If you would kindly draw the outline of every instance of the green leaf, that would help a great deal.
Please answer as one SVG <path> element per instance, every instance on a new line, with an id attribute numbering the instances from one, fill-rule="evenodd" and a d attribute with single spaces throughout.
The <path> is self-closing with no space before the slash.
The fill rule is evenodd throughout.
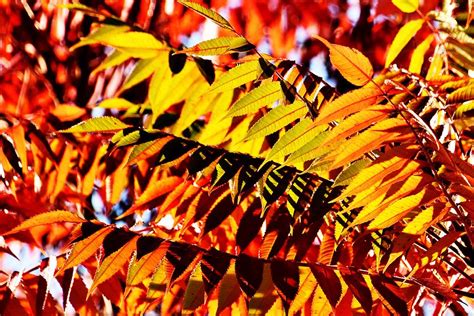
<path id="1" fill-rule="evenodd" d="M 388 51 L 386 60 L 385 67 L 387 67 L 392 63 L 402 50 L 421 28 L 424 22 L 423 18 L 410 21 L 406 24 L 399 30 L 392 43 Z"/>
<path id="2" fill-rule="evenodd" d="M 213 83 L 208 92 L 213 93 L 220 92 L 236 88 L 244 84 L 257 79 L 262 72 L 259 61 L 257 60 L 243 63 L 236 66 L 223 74 Z"/>
<path id="3" fill-rule="evenodd" d="M 392 3 L 403 12 L 407 13 L 411 13 L 417 10 L 419 5 L 419 0 L 392 0 Z"/>
<path id="4" fill-rule="evenodd" d="M 201 42 L 194 46 L 183 50 L 178 51 L 174 54 L 187 53 L 185 54 L 204 56 L 220 55 L 237 51 L 247 51 L 253 48 L 253 47 L 245 38 L 240 36 L 236 37 L 221 37 Z"/>
<path id="5" fill-rule="evenodd" d="M 303 117 L 307 113 L 307 109 L 304 102 L 300 101 L 296 101 L 288 106 L 280 105 L 274 108 L 261 118 L 251 127 L 247 133 L 245 140 L 255 139 L 261 137 L 268 135 L 277 131 L 298 119 Z"/>
<path id="6" fill-rule="evenodd" d="M 125 124 L 118 119 L 114 117 L 105 116 L 103 117 L 92 118 L 80 123 L 73 126 L 65 130 L 59 131 L 62 133 L 70 133 L 91 132 L 115 132 L 123 129 L 129 127 L 129 125 Z"/>
<path id="7" fill-rule="evenodd" d="M 201 15 L 212 20 L 214 22 L 223 28 L 233 31 L 235 30 L 233 28 L 228 21 L 212 9 L 209 9 L 197 3 L 192 1 L 182 0 L 178 0 L 178 2 L 187 7 L 191 9 Z"/>
<path id="8" fill-rule="evenodd" d="M 262 83 L 261 85 L 239 99 L 229 110 L 226 116 L 227 118 L 236 116 L 240 116 L 255 112 L 262 107 L 270 104 L 285 97 L 284 96 L 279 80 L 267 83 Z"/>

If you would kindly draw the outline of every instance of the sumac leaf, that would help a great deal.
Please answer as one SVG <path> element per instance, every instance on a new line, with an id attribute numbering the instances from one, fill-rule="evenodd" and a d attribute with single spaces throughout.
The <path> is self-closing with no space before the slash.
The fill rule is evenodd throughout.
<path id="1" fill-rule="evenodd" d="M 240 287 L 245 294 L 248 299 L 252 298 L 255 294 L 260 286 L 263 276 L 264 261 L 248 256 L 242 253 L 236 260 L 235 267 L 236 271 L 237 279 L 239 283 Z"/>

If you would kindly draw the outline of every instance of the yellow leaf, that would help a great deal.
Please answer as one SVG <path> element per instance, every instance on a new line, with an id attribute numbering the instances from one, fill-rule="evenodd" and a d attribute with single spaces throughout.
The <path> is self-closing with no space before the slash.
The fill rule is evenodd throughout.
<path id="1" fill-rule="evenodd" d="M 160 54 L 154 58 L 142 59 L 137 62 L 133 70 L 127 78 L 121 87 L 120 92 L 124 91 L 132 87 L 146 79 L 151 76 L 151 74 L 163 63 L 164 57 L 168 54 Z M 168 66 L 162 68 L 168 69 Z"/>
<path id="2" fill-rule="evenodd" d="M 373 69 L 371 64 L 367 57 L 365 56 L 358 50 L 337 44 L 331 44 L 325 39 L 319 36 L 314 36 L 326 46 L 328 47 L 330 54 L 330 59 L 333 65 L 337 68 L 344 78 L 353 84 L 358 86 L 362 86 L 371 80 L 373 75 Z"/>
<path id="3" fill-rule="evenodd" d="M 116 33 L 110 34 L 105 37 L 100 39 L 100 42 L 104 45 L 112 46 L 118 50 L 124 52 L 132 57 L 145 59 L 150 58 L 157 56 L 161 51 L 170 51 L 166 46 L 149 33 L 141 32 L 129 32 L 123 33 Z"/>
<path id="4" fill-rule="evenodd" d="M 411 13 L 417 10 L 419 5 L 419 0 L 392 0 L 392 3 L 403 12 L 407 13 Z"/>
<path id="5" fill-rule="evenodd" d="M 268 135 L 277 131 L 298 119 L 303 117 L 308 111 L 305 105 L 302 101 L 296 101 L 289 105 L 280 105 L 274 108 L 256 122 L 248 131 L 245 140 L 255 139 L 261 137 Z"/>
<path id="6" fill-rule="evenodd" d="M 136 105 L 127 100 L 122 98 L 109 98 L 111 99 L 106 99 L 99 104 L 98 107 L 109 109 L 126 110 Z"/>
<path id="7" fill-rule="evenodd" d="M 411 61 L 409 67 L 409 71 L 416 74 L 420 74 L 424 62 L 424 58 L 426 53 L 430 47 L 434 39 L 434 35 L 430 33 L 423 41 L 423 42 L 416 47 L 411 57 Z"/>
<path id="8" fill-rule="evenodd" d="M 77 106 L 70 104 L 61 104 L 54 108 L 52 112 L 51 113 L 62 121 L 69 121 L 74 120 L 79 118 L 86 113 L 86 110 Z"/>
<path id="9" fill-rule="evenodd" d="M 12 234 L 38 226 L 43 225 L 47 225 L 55 223 L 63 222 L 67 222 L 78 223 L 85 222 L 85 220 L 81 218 L 77 215 L 71 212 L 67 211 L 50 211 L 52 212 L 47 212 L 36 215 L 24 221 L 18 226 L 2 235 Z"/>
<path id="10" fill-rule="evenodd" d="M 426 188 L 416 194 L 398 200 L 389 205 L 381 211 L 369 225 L 366 229 L 373 230 L 383 229 L 391 226 L 399 221 L 404 217 L 412 210 L 416 208 L 421 206 L 429 197 L 429 193 Z"/>
<path id="11" fill-rule="evenodd" d="M 161 261 L 166 254 L 169 247 L 169 242 L 162 242 L 158 248 L 151 252 L 145 255 L 137 261 L 134 261 L 129 270 L 127 275 L 126 284 L 128 289 L 130 286 L 134 286 L 142 282 L 146 278 L 153 273 L 160 264 Z"/>
<path id="12" fill-rule="evenodd" d="M 255 112 L 259 109 L 264 106 L 269 105 L 278 100 L 282 99 L 284 95 L 279 81 L 274 81 L 272 82 L 262 83 L 260 86 L 254 89 L 245 95 L 236 102 L 229 110 L 226 117 L 240 116 Z"/>
<path id="13" fill-rule="evenodd" d="M 392 106 L 388 105 L 383 105 L 371 107 L 367 109 L 354 114 L 340 122 L 337 126 L 332 129 L 327 137 L 321 145 L 324 146 L 328 144 L 331 145 L 352 135 L 387 117 L 393 110 Z"/>
<path id="14" fill-rule="evenodd" d="M 357 195 L 355 200 L 350 205 L 349 209 L 363 207 L 351 224 L 351 227 L 373 219 L 383 210 L 398 200 L 409 195 L 414 195 L 423 190 L 430 178 L 412 175 L 407 177 L 407 179 L 403 181 L 399 181 L 395 180 L 393 183 L 374 185 L 372 187 L 373 191 L 366 195 L 362 193 L 362 200 L 360 197 L 361 195 Z"/>
<path id="15" fill-rule="evenodd" d="M 231 31 L 234 31 L 233 27 L 232 27 L 228 21 L 212 9 L 209 9 L 195 2 L 186 0 L 178 0 L 178 2 L 187 7 L 191 9 L 201 15 L 212 20 L 214 22 L 223 28 L 227 29 Z"/>
<path id="16" fill-rule="evenodd" d="M 186 290 L 184 295 L 183 304 L 183 315 L 193 315 L 197 308 L 203 304 L 205 299 L 205 295 L 203 277 L 201 269 L 201 265 L 199 263 L 195 268 L 186 287 Z"/>
<path id="17" fill-rule="evenodd" d="M 417 146 L 405 146 L 401 147 L 395 147 L 379 157 L 369 166 L 363 169 L 355 178 L 345 190 L 337 199 L 344 199 L 345 197 L 359 193 L 369 188 L 379 181 L 392 173 L 402 169 L 414 156 L 418 150 Z"/>
<path id="18" fill-rule="evenodd" d="M 110 225 L 103 228 L 94 233 L 88 237 L 80 241 L 75 244 L 70 255 L 65 263 L 61 269 L 56 273 L 59 274 L 63 272 L 63 271 L 78 265 L 93 255 L 99 248 L 102 244 L 105 237 L 114 230 L 114 226 Z"/>
<path id="19" fill-rule="evenodd" d="M 129 127 L 129 125 L 122 123 L 118 118 L 107 116 L 103 116 L 105 117 L 100 117 L 92 118 L 80 123 L 73 126 L 65 130 L 59 131 L 62 133 L 71 133 L 94 132 L 114 132 Z"/>
<path id="20" fill-rule="evenodd" d="M 223 74 L 213 83 L 208 92 L 211 93 L 220 92 L 236 88 L 244 84 L 257 79 L 257 78 L 262 71 L 260 64 L 258 60 L 241 63 Z"/>
<path id="21" fill-rule="evenodd" d="M 306 303 L 311 297 L 316 288 L 317 284 L 316 278 L 312 272 L 309 268 L 304 268 L 300 267 L 307 273 L 300 277 L 303 281 L 293 301 L 290 306 L 288 314 L 290 315 L 294 315 L 303 308 Z"/>
<path id="22" fill-rule="evenodd" d="M 194 46 L 189 48 L 178 51 L 174 54 L 184 53 L 194 55 L 205 56 L 220 55 L 237 51 L 248 51 L 254 47 L 243 37 L 239 36 L 234 36 L 232 37 L 221 37 L 201 42 Z"/>
<path id="23" fill-rule="evenodd" d="M 127 60 L 131 58 L 132 57 L 128 54 L 124 52 L 117 50 L 115 50 L 107 56 L 101 63 L 101 64 L 94 69 L 91 74 L 91 77 L 93 77 L 99 72 L 121 64 L 125 62 Z"/>
<path id="24" fill-rule="evenodd" d="M 385 67 L 387 67 L 392 63 L 402 50 L 421 28 L 424 22 L 423 18 L 410 21 L 406 24 L 399 30 L 392 43 L 388 51 L 386 60 Z"/>

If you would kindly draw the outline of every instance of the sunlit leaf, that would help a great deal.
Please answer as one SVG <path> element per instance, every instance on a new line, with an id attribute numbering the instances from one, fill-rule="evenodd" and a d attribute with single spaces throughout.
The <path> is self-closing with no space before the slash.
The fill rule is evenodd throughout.
<path id="1" fill-rule="evenodd" d="M 419 5 L 419 0 L 392 0 L 392 3 L 396 6 L 403 12 L 407 13 L 411 13 L 417 10 Z"/>
<path id="2" fill-rule="evenodd" d="M 237 51 L 248 51 L 254 47 L 243 37 L 237 36 L 235 37 L 221 37 L 201 42 L 192 47 L 178 51 L 174 54 L 186 53 L 192 55 L 205 56 L 220 55 Z"/>
<path id="3" fill-rule="evenodd" d="M 282 105 L 276 107 L 271 110 L 256 122 L 248 131 L 245 139 L 248 140 L 268 135 L 277 131 L 298 119 L 303 117 L 307 113 L 307 109 L 304 103 L 300 101 L 296 101 L 291 104 L 286 106 Z"/>
<path id="4" fill-rule="evenodd" d="M 336 44 L 331 44 L 325 39 L 319 36 L 314 36 L 320 41 L 327 46 L 330 52 L 330 58 L 332 63 L 341 73 L 344 77 L 346 79 L 354 85 L 361 86 L 365 84 L 371 80 L 373 75 L 373 69 L 369 60 L 362 53 L 355 49 Z"/>
<path id="5" fill-rule="evenodd" d="M 210 19 L 217 24 L 223 28 L 233 31 L 234 30 L 230 23 L 220 15 L 218 13 L 211 9 L 209 9 L 203 6 L 196 2 L 184 0 L 178 0 L 178 2 L 187 7 L 191 9 L 205 17 Z"/>
<path id="6" fill-rule="evenodd" d="M 60 132 L 65 133 L 73 133 L 94 132 L 115 132 L 123 129 L 129 127 L 129 125 L 125 124 L 118 119 L 114 117 L 103 116 L 103 117 L 92 118 L 85 121 L 75 125 L 65 130 L 61 130 Z"/>
<path id="7" fill-rule="evenodd" d="M 78 223 L 85 222 L 85 220 L 81 218 L 77 215 L 71 212 L 67 211 L 50 211 L 52 212 L 47 212 L 36 215 L 24 221 L 18 226 L 3 235 L 12 234 L 38 226 L 43 225 L 47 225 L 55 223 L 65 222 Z"/>
<path id="8" fill-rule="evenodd" d="M 426 52 L 427 52 L 435 38 L 433 34 L 429 34 L 423 41 L 423 42 L 418 45 L 413 52 L 410 63 L 409 67 L 409 71 L 416 74 L 420 74 L 424 61 Z"/>
<path id="9" fill-rule="evenodd" d="M 139 236 L 135 236 L 118 250 L 108 256 L 104 260 L 100 265 L 98 270 L 95 275 L 93 282 L 89 290 L 89 293 L 92 293 L 95 288 L 118 272 L 125 264 L 129 262 L 129 259 L 132 253 L 136 248 L 136 242 Z"/>
<path id="10" fill-rule="evenodd" d="M 244 84 L 257 79 L 259 75 L 262 71 L 259 61 L 248 61 L 240 64 L 226 72 L 221 75 L 211 86 L 208 93 L 213 93 L 220 92 L 236 88 Z"/>
<path id="11" fill-rule="evenodd" d="M 391 45 L 388 51 L 386 60 L 385 67 L 388 67 L 395 59 L 412 38 L 413 38 L 423 25 L 424 21 L 423 19 L 418 19 L 410 21 L 400 28 Z"/>
<path id="12" fill-rule="evenodd" d="M 90 257 L 98 250 L 106 236 L 114 230 L 114 226 L 107 226 L 97 231 L 88 237 L 76 243 L 73 248 L 71 253 L 66 262 L 61 268 L 59 272 L 63 271 L 78 265 Z"/>
<path id="13" fill-rule="evenodd" d="M 239 99 L 229 110 L 226 116 L 227 117 L 241 116 L 247 114 L 252 113 L 264 106 L 269 105 L 278 100 L 282 99 L 284 95 L 279 81 L 263 83 L 261 85 Z"/>
<path id="14" fill-rule="evenodd" d="M 315 122 L 320 124 L 327 123 L 334 120 L 340 119 L 347 116 L 362 110 L 364 110 L 377 103 L 378 99 L 382 96 L 382 92 L 379 89 L 371 87 L 364 87 L 344 94 L 333 101 L 323 108 L 317 117 Z"/>

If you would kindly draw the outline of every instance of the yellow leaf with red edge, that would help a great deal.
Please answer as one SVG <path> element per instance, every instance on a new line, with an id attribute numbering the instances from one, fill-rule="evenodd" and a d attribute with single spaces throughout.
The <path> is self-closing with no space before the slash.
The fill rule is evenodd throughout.
<path id="1" fill-rule="evenodd" d="M 125 264 L 129 262 L 130 257 L 132 253 L 136 248 L 136 242 L 139 237 L 138 235 L 134 237 L 119 249 L 104 259 L 95 275 L 93 283 L 89 289 L 88 296 L 91 294 L 96 287 L 107 280 L 120 270 Z"/>
<path id="2" fill-rule="evenodd" d="M 403 26 L 398 32 L 393 41 L 388 51 L 386 60 L 385 67 L 388 67 L 396 58 L 403 49 L 408 43 L 413 38 L 423 25 L 424 21 L 423 19 L 418 19 L 410 21 Z"/>
<path id="3" fill-rule="evenodd" d="M 374 72 L 371 64 L 368 58 L 359 51 L 355 49 L 336 44 L 332 44 L 322 37 L 316 35 L 315 38 L 321 41 L 324 45 L 328 47 L 330 54 L 329 56 L 332 64 L 336 67 L 344 78 L 354 85 L 361 86 L 369 82 L 372 78 Z"/>
<path id="4" fill-rule="evenodd" d="M 36 215 L 24 221 L 18 226 L 2 235 L 12 234 L 38 226 L 43 225 L 50 225 L 50 224 L 63 222 L 80 223 L 85 222 L 85 220 L 81 218 L 77 215 L 71 212 L 67 211 L 50 211 L 52 212 L 47 212 Z"/>
<path id="5" fill-rule="evenodd" d="M 66 262 L 63 267 L 59 270 L 57 274 L 59 274 L 65 270 L 71 268 L 80 264 L 86 260 L 94 254 L 99 248 L 102 244 L 105 237 L 114 230 L 114 226 L 110 225 L 102 228 L 88 237 L 76 243 L 73 248 L 71 254 Z"/>
<path id="6" fill-rule="evenodd" d="M 385 266 L 385 270 L 399 257 L 413 244 L 420 235 L 424 234 L 431 225 L 441 219 L 449 210 L 443 203 L 435 203 L 434 206 L 430 206 L 424 209 L 407 224 L 399 236 L 398 236 L 393 244 L 393 248 L 388 261 Z"/>

